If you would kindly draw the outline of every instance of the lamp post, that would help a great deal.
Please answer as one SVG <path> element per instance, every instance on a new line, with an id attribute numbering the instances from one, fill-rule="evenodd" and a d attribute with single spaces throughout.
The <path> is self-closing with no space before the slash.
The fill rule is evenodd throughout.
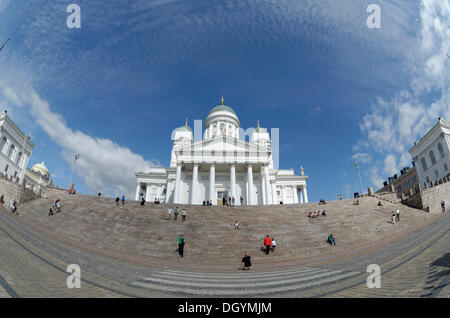
<path id="1" fill-rule="evenodd" d="M 18 161 L 17 160 L 17 165 L 22 169 L 24 168 L 25 170 L 24 175 L 23 173 L 22 183 L 18 188 L 17 203 L 20 203 L 20 200 L 22 189 L 25 188 L 25 181 L 26 167 L 21 167 L 25 165 L 25 144 L 28 139 L 28 141 L 30 140 L 30 136 L 25 136 L 23 141 L 22 148 L 22 155 L 20 159 L 19 157 L 20 162 Z"/>
<path id="2" fill-rule="evenodd" d="M 80 154 L 75 154 L 73 160 L 71 171 L 70 179 L 69 184 L 69 191 L 70 189 L 70 188 L 72 184 L 72 178 L 75 164 L 76 160 L 78 160 L 80 156 Z"/>
<path id="3" fill-rule="evenodd" d="M 357 170 L 358 176 L 360 183 L 362 194 L 363 197 L 364 195 L 364 190 L 361 177 L 360 174 L 360 170 L 358 162 L 355 161 L 354 164 Z"/>

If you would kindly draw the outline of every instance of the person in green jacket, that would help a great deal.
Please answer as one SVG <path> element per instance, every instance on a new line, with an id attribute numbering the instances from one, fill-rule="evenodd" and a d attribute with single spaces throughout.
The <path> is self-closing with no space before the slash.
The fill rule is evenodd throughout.
<path id="1" fill-rule="evenodd" d="M 185 240 L 182 234 L 181 233 L 178 239 L 178 244 L 179 246 L 178 251 L 181 257 L 183 257 L 184 249 Z"/>

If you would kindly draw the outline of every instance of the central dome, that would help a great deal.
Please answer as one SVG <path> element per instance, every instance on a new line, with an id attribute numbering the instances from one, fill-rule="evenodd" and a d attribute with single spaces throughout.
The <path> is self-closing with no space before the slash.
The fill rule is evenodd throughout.
<path id="1" fill-rule="evenodd" d="M 212 111 L 210 111 L 208 114 L 208 116 L 215 112 L 221 111 L 225 111 L 230 112 L 236 116 L 238 116 L 237 115 L 234 110 L 230 107 L 226 105 L 219 105 L 210 110 Z"/>

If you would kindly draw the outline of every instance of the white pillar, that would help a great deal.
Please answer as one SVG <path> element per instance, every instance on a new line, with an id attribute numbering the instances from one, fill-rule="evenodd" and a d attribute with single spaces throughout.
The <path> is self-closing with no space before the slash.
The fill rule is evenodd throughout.
<path id="1" fill-rule="evenodd" d="M 264 171 L 264 166 L 261 166 L 260 177 L 261 175 L 261 190 L 262 204 L 264 205 L 268 204 L 267 203 L 266 197 L 267 199 L 266 192 L 265 176 Z"/>
<path id="2" fill-rule="evenodd" d="M 303 198 L 303 186 L 299 193 L 300 199 L 300 203 L 303 204 L 304 203 Z"/>
<path id="3" fill-rule="evenodd" d="M 182 168 L 181 164 L 177 164 L 176 177 L 174 193 L 174 202 L 175 204 L 179 204 L 180 186 L 181 188 L 181 168 Z"/>
<path id="4" fill-rule="evenodd" d="M 135 198 L 136 201 L 139 200 L 140 187 L 141 187 L 140 183 L 137 183 L 136 193 Z"/>
<path id="5" fill-rule="evenodd" d="M 150 185 L 148 184 L 147 183 L 146 188 L 145 200 L 149 202 L 152 201 L 154 201 L 150 199 L 153 199 L 149 197 L 150 193 Z"/>
<path id="6" fill-rule="evenodd" d="M 213 162 L 210 166 L 209 186 L 209 198 L 214 206 L 215 205 L 217 204 L 217 199 L 215 195 L 215 165 Z"/>
<path id="7" fill-rule="evenodd" d="M 252 205 L 253 203 L 253 177 L 252 166 L 250 163 L 248 166 L 248 171 L 247 175 L 248 181 L 248 205 Z"/>
<path id="8" fill-rule="evenodd" d="M 191 204 L 196 204 L 197 198 L 197 192 L 198 174 L 198 164 L 196 163 L 194 163 L 193 170 L 192 178 L 191 193 Z"/>
<path id="9" fill-rule="evenodd" d="M 268 165 L 265 165 L 264 168 L 265 187 L 266 197 L 266 203 L 267 205 L 272 204 L 271 195 L 272 195 L 272 191 L 270 191 L 269 171 L 269 169 Z"/>
<path id="10" fill-rule="evenodd" d="M 230 175 L 231 193 L 231 197 L 233 197 L 235 198 L 235 202 L 238 201 L 239 201 L 236 197 L 236 180 L 235 169 L 235 165 L 233 162 L 230 167 Z"/>
<path id="11" fill-rule="evenodd" d="M 304 188 L 303 187 L 304 202 L 307 203 L 308 203 L 308 197 L 307 193 L 306 184 Z"/>

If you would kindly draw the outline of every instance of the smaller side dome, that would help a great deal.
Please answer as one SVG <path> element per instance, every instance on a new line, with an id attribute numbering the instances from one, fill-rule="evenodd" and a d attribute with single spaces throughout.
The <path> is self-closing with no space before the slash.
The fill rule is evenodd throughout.
<path id="1" fill-rule="evenodd" d="M 39 173 L 43 176 L 45 176 L 50 177 L 50 173 L 47 167 L 45 165 L 43 160 L 40 164 L 36 164 L 32 166 L 31 170 L 35 172 Z"/>

